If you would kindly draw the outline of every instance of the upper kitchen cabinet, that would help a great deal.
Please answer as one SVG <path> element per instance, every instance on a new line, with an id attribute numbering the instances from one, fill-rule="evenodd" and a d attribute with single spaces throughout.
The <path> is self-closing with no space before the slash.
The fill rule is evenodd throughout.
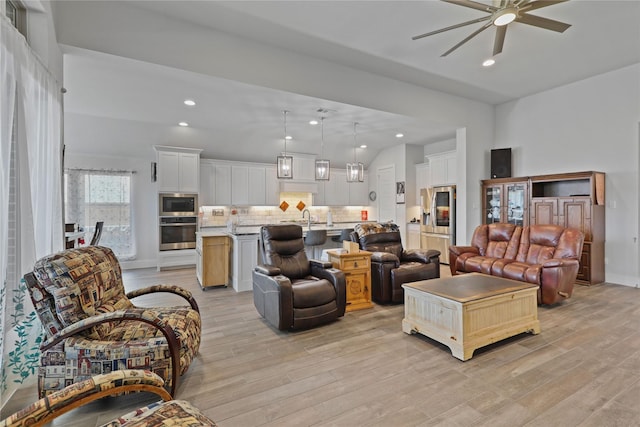
<path id="1" fill-rule="evenodd" d="M 200 195 L 201 205 L 220 206 L 277 206 L 279 202 L 279 189 L 275 165 L 258 164 L 206 159 L 200 161 Z"/>
<path id="2" fill-rule="evenodd" d="M 231 169 L 232 173 L 231 185 L 232 189 L 232 204 L 242 206 L 263 206 L 266 202 L 266 183 L 265 179 L 266 175 L 264 166 L 241 165 L 232 165 Z"/>
<path id="3" fill-rule="evenodd" d="M 315 181 L 315 155 L 308 154 L 292 153 L 287 153 L 293 157 L 293 163 L 292 168 L 293 176 L 292 181 Z"/>
<path id="4" fill-rule="evenodd" d="M 157 171 L 158 191 L 165 193 L 198 193 L 199 189 L 199 179 L 200 149 L 193 149 L 163 146 L 154 146 L 157 153 Z"/>
<path id="5" fill-rule="evenodd" d="M 199 203 L 203 206 L 227 206 L 231 205 L 232 196 L 231 177 L 232 179 L 231 165 L 228 163 L 207 159 L 200 160 L 200 180 Z"/>
<path id="6" fill-rule="evenodd" d="M 455 150 L 454 151 L 446 152 L 427 156 L 430 174 L 430 186 L 455 185 L 457 177 L 457 159 Z"/>
<path id="7" fill-rule="evenodd" d="M 323 181 L 318 183 L 318 192 L 313 194 L 313 204 L 316 206 L 366 206 L 369 204 L 368 195 L 368 172 L 365 171 L 364 178 L 364 182 L 347 182 L 346 177 L 346 170 L 342 169 L 331 169 L 329 181 Z"/>

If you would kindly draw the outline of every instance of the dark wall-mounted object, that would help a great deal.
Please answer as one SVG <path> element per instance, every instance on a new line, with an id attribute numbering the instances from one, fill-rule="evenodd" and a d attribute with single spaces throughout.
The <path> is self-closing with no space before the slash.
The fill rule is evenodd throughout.
<path id="1" fill-rule="evenodd" d="M 491 178 L 504 178 L 512 176 L 511 167 L 511 148 L 506 148 L 502 149 L 491 149 Z"/>
<path id="2" fill-rule="evenodd" d="M 156 182 L 157 178 L 157 162 L 151 162 L 151 182 Z"/>

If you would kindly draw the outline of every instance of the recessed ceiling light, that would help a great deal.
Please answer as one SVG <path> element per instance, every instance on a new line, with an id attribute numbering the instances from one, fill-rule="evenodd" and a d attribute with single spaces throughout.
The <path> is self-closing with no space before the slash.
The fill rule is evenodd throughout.
<path id="1" fill-rule="evenodd" d="M 483 61 L 482 65 L 485 67 L 489 67 L 495 64 L 495 60 L 492 58 L 490 58 Z"/>
<path id="2" fill-rule="evenodd" d="M 186 99 L 184 102 L 185 105 L 190 106 L 195 106 L 196 104 L 196 102 L 195 101 L 190 99 Z"/>
<path id="3" fill-rule="evenodd" d="M 178 125 L 182 127 L 187 127 L 190 125 L 186 122 L 179 122 Z"/>
<path id="4" fill-rule="evenodd" d="M 398 133 L 394 136 L 396 136 L 396 138 L 400 138 L 404 137 L 404 134 L 400 133 Z"/>
<path id="5" fill-rule="evenodd" d="M 286 137 L 285 135 L 285 139 L 288 140 L 292 140 L 293 139 L 292 136 L 287 135 Z"/>
<path id="6" fill-rule="evenodd" d="M 317 125 L 319 122 L 316 120 L 312 120 L 308 123 L 311 125 Z"/>
<path id="7" fill-rule="evenodd" d="M 367 145 L 366 144 L 362 144 L 361 146 L 360 144 L 360 148 L 365 149 L 363 148 L 367 148 Z"/>

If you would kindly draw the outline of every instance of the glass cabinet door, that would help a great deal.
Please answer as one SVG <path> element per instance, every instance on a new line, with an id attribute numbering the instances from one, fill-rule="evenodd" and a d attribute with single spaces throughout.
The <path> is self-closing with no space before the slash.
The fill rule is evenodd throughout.
<path id="1" fill-rule="evenodd" d="M 524 225 L 527 212 L 526 206 L 527 196 L 527 187 L 526 183 L 506 184 L 507 198 L 507 203 L 506 222 L 520 226 Z"/>
<path id="2" fill-rule="evenodd" d="M 502 212 L 501 213 L 502 201 L 502 185 L 496 186 L 489 186 L 485 187 L 485 192 L 484 196 L 485 208 L 484 220 L 486 224 L 496 223 L 501 222 L 501 218 Z"/>

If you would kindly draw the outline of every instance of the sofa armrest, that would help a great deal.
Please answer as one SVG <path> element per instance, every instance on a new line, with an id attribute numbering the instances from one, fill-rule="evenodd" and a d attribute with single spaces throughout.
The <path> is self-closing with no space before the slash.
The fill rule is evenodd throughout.
<path id="1" fill-rule="evenodd" d="M 337 307 L 340 312 L 340 316 L 344 315 L 344 311 L 346 308 L 346 277 L 343 271 L 332 267 L 328 268 L 312 264 L 311 265 L 311 272 L 312 276 L 322 279 L 325 279 L 332 283 L 336 291 Z"/>
<path id="2" fill-rule="evenodd" d="M 371 260 L 372 262 L 383 263 L 395 263 L 397 268 L 400 262 L 400 260 L 396 255 L 386 252 L 372 252 Z"/>
<path id="3" fill-rule="evenodd" d="M 420 262 L 426 264 L 433 262 L 440 257 L 441 254 L 440 251 L 432 249 L 427 250 L 417 249 L 411 249 L 403 251 L 401 261 L 404 262 Z"/>
<path id="4" fill-rule="evenodd" d="M 457 257 L 458 256 L 464 253 L 472 252 L 473 253 L 477 255 L 479 255 L 479 250 L 477 247 L 473 246 L 449 246 L 449 252 Z"/>
<path id="5" fill-rule="evenodd" d="M 115 370 L 110 373 L 97 375 L 57 391 L 41 399 L 37 402 L 8 417 L 0 423 L 4 426 L 11 427 L 30 425 L 44 425 L 63 414 L 87 403 L 92 402 L 106 396 L 111 396 L 119 393 L 141 391 L 156 393 L 164 402 L 172 399 L 163 387 L 164 383 L 163 379 L 156 374 L 149 371 L 126 369 L 128 370 Z"/>
<path id="6" fill-rule="evenodd" d="M 274 266 L 261 264 L 254 267 L 254 270 L 259 273 L 268 276 L 276 276 L 281 274 L 281 272 L 280 268 Z"/>
<path id="7" fill-rule="evenodd" d="M 575 259 L 551 259 L 541 263 L 540 282 L 540 303 L 545 304 L 553 304 L 563 299 L 569 298 L 571 296 L 579 268 L 579 261 Z"/>
<path id="8" fill-rule="evenodd" d="M 309 260 L 309 261 L 312 267 L 316 267 L 326 269 L 332 268 L 333 266 L 332 262 L 312 259 Z"/>
<path id="9" fill-rule="evenodd" d="M 191 308 L 199 313 L 199 309 L 197 303 L 193 297 L 191 292 L 181 287 L 175 285 L 165 284 L 158 284 L 147 287 L 130 291 L 126 293 L 127 298 L 132 299 L 136 297 L 148 294 L 159 292 L 172 293 L 181 297 L 185 299 L 190 304 Z"/>

